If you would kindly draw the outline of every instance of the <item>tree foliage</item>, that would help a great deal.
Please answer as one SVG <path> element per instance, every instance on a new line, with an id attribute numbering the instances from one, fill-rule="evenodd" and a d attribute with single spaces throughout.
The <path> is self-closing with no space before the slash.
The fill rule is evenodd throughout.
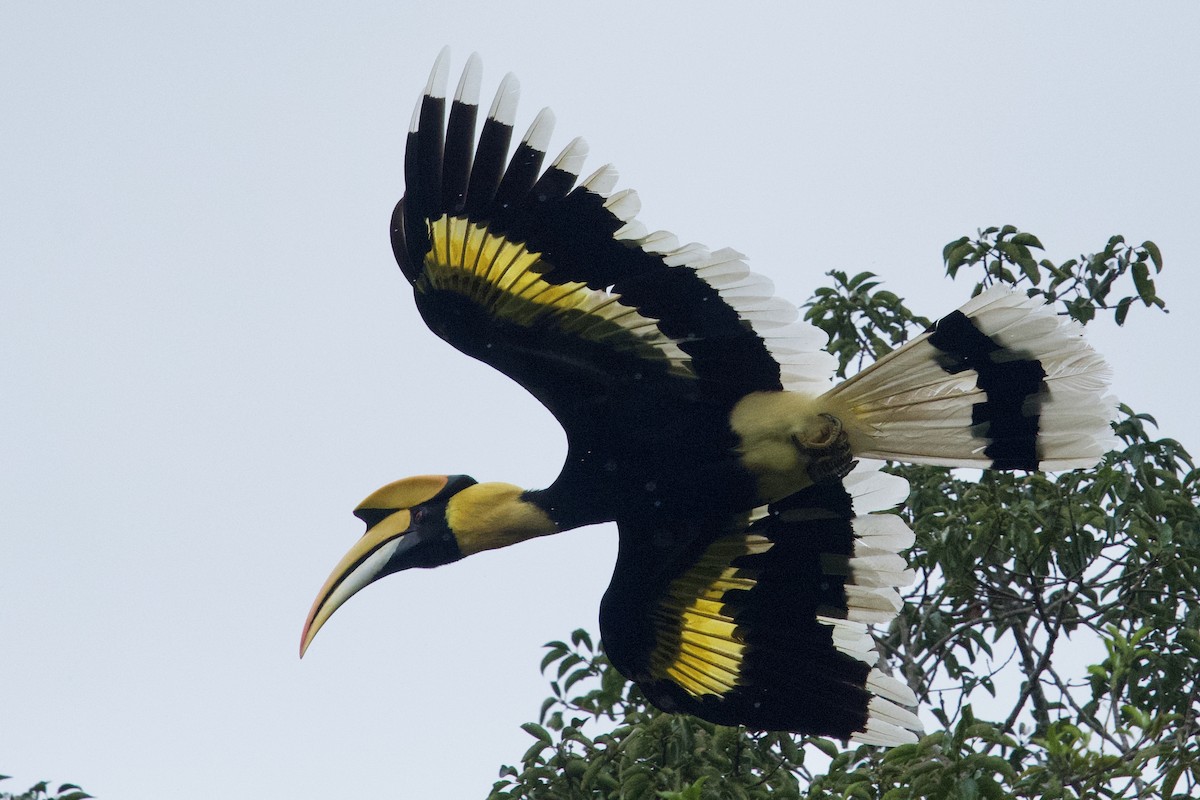
<path id="1" fill-rule="evenodd" d="M 846 749 L 824 738 L 752 733 L 658 711 L 613 668 L 585 630 L 550 645 L 541 667 L 553 680 L 537 722 L 524 725 L 533 741 L 516 766 L 503 766 L 491 798 L 887 798 L 1184 798 L 1200 794 L 1200 474 L 1179 442 L 1157 436 L 1154 418 L 1121 405 L 1115 428 L 1121 444 L 1095 469 L 1054 474 L 977 473 L 901 465 L 890 468 L 910 480 L 911 494 L 901 513 L 917 535 L 909 557 L 919 575 L 896 622 L 878 634 L 879 647 L 895 671 L 906 678 L 938 725 L 918 743 L 886 750 L 868 746 Z M 942 252 L 949 277 L 973 276 L 977 291 L 996 282 L 1011 284 L 1060 307 L 1083 325 L 1108 312 L 1122 326 L 1136 306 L 1166 310 L 1152 280 L 1162 269 L 1162 255 L 1151 241 L 1134 248 L 1115 235 L 1100 252 L 1057 264 L 1033 255 L 1043 247 L 1034 236 L 1007 225 L 955 240 Z M 828 332 L 842 372 L 883 355 L 929 324 L 869 273 L 831 272 L 832 285 L 817 290 L 806 306 L 806 318 Z"/>
<path id="2" fill-rule="evenodd" d="M 8 792 L 0 791 L 0 800 L 85 800 L 92 797 L 75 784 L 68 783 L 60 784 L 56 791 L 51 792 L 49 781 L 41 781 L 19 795 Z M 10 776 L 0 775 L 0 781 L 8 780 Z"/>

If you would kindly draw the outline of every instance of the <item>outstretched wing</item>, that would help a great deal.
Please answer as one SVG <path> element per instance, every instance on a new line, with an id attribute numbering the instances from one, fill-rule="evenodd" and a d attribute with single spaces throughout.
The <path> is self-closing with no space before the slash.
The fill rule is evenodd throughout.
<path id="1" fill-rule="evenodd" d="M 915 740 L 921 723 L 907 708 L 917 701 L 907 686 L 874 667 L 878 656 L 866 624 L 890 622 L 902 604 L 896 588 L 912 580 L 899 551 L 912 545 L 912 533 L 897 515 L 864 513 L 893 506 L 907 495 L 907 481 L 862 465 L 844 481 L 813 486 L 742 518 L 692 520 L 676 529 L 622 524 L 619 560 L 601 609 L 601 632 L 612 664 L 637 683 L 649 699 L 663 710 L 690 713 L 716 723 L 832 736 L 870 744 L 894 745 Z M 709 529 L 708 543 L 697 548 L 694 537 L 702 529 Z"/>
<path id="2" fill-rule="evenodd" d="M 606 165 L 576 186 L 586 151 L 583 140 L 575 138 L 544 172 L 542 166 L 554 119 L 548 109 L 541 112 L 509 159 L 518 90 L 513 76 L 504 78 L 478 140 L 474 137 L 481 75 L 478 58 L 469 59 L 445 121 L 447 58 L 443 50 L 416 111 L 408 138 L 405 165 L 406 191 L 393 216 L 392 238 L 397 260 L 414 288 L 421 315 L 437 334 L 462 351 L 500 369 L 536 395 L 567 428 L 608 405 L 637 404 L 644 414 L 666 416 L 675 406 L 655 398 L 686 397 L 726 408 L 747 392 L 782 388 L 827 389 L 830 359 L 821 349 L 825 337 L 809 326 L 795 323 L 797 309 L 774 295 L 770 281 L 749 271 L 738 253 L 680 244 L 666 232 L 648 233 L 635 218 L 640 202 L 630 189 L 614 193 L 616 170 Z"/>

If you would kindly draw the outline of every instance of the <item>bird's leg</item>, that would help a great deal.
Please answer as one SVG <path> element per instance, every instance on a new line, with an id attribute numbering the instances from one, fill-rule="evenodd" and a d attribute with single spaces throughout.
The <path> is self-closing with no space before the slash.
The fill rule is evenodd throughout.
<path id="1" fill-rule="evenodd" d="M 796 446 L 805 452 L 809 460 L 807 471 L 809 477 L 814 484 L 831 482 L 842 479 L 853 469 L 857 462 L 853 460 L 848 437 L 839 418 L 827 413 L 816 415 L 820 423 L 792 436 Z"/>

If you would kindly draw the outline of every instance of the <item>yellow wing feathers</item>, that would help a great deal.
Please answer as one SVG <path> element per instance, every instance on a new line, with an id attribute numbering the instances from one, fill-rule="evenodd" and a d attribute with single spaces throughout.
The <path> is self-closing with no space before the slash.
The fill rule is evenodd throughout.
<path id="1" fill-rule="evenodd" d="M 659 643 L 651 658 L 651 668 L 658 678 L 670 678 L 694 697 L 725 694 L 738 685 L 745 646 L 732 615 L 725 607 L 726 593 L 732 590 L 749 591 L 757 585 L 751 574 L 731 565 L 738 557 L 769 551 L 773 544 L 764 537 L 740 533 L 719 540 L 710 545 L 693 568 L 673 580 L 653 615 Z"/>
<path id="2" fill-rule="evenodd" d="M 681 376 L 694 376 L 688 355 L 658 329 L 658 320 L 643 315 L 635 308 L 622 304 L 620 295 L 592 288 L 580 281 L 553 282 L 545 277 L 555 266 L 525 244 L 492 232 L 486 225 L 457 216 L 445 215 L 429 223 L 430 250 L 425 258 L 425 267 L 416 283 L 417 292 L 446 291 L 465 297 L 497 319 L 526 328 L 542 325 L 552 325 L 557 331 L 596 343 L 605 342 L 620 349 L 637 351 L 642 357 L 668 360 L 670 373 Z"/>

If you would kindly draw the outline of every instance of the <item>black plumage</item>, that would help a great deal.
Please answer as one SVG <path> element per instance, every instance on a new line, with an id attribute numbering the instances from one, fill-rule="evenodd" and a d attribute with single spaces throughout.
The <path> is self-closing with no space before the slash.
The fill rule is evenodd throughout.
<path id="1" fill-rule="evenodd" d="M 823 734 L 879 745 L 913 741 L 920 726 L 910 689 L 881 671 L 867 624 L 889 622 L 901 605 L 897 588 L 912 578 L 899 554 L 913 539 L 900 517 L 883 513 L 904 498 L 907 484 L 851 457 L 1012 468 L 1085 466 L 1103 454 L 1112 401 L 1104 396 L 1106 366 L 1077 333 L 1025 298 L 996 290 L 982 295 L 868 369 L 835 387 L 821 337 L 730 249 L 713 252 L 640 227 L 636 194 L 612 191 L 616 175 L 609 166 L 578 182 L 585 146 L 577 139 L 543 168 L 553 115 L 543 110 L 509 158 L 516 98 L 516 80 L 507 76 L 475 143 L 480 64 L 472 56 L 446 118 L 444 53 L 413 118 L 405 158 L 405 193 L 392 216 L 392 246 L 425 323 L 442 339 L 513 378 L 548 408 L 566 431 L 569 452 L 558 479 L 542 491 L 434 475 L 397 481 L 373 493 L 357 511 L 369 528 L 323 586 L 305 624 L 301 652 L 336 608 L 363 586 L 398 569 L 428 566 L 582 525 L 615 520 L 621 537 L 617 564 L 600 608 L 601 633 L 612 662 L 660 707 L 725 724 Z"/>

